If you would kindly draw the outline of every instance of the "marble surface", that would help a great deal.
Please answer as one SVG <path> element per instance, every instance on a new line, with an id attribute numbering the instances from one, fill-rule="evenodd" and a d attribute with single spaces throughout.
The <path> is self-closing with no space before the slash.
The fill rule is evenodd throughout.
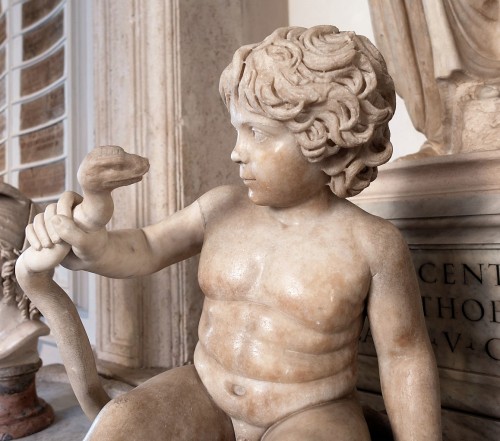
<path id="1" fill-rule="evenodd" d="M 381 363 L 381 375 L 387 410 L 396 439 L 440 440 L 439 402 L 436 365 L 425 327 L 414 271 L 405 241 L 389 222 L 369 215 L 343 198 L 360 193 L 377 176 L 377 167 L 389 160 L 392 150 L 387 126 L 395 108 L 395 93 L 381 56 L 367 38 L 326 25 L 309 28 L 279 28 L 261 43 L 240 48 L 221 76 L 219 91 L 238 136 L 230 157 L 237 167 L 244 186 L 218 186 L 163 221 L 141 229 L 105 230 L 114 206 L 109 192 L 117 187 L 139 182 L 147 169 L 138 156 L 113 145 L 98 147 L 88 154 L 78 172 L 84 200 L 67 191 L 26 229 L 31 246 L 19 257 L 15 276 L 48 321 L 68 371 L 78 401 L 91 420 L 100 412 L 88 436 L 89 440 L 157 439 L 161 438 L 182 439 L 244 439 L 248 441 L 284 439 L 320 439 L 335 431 L 337 437 L 369 441 L 370 434 L 355 396 L 356 367 L 353 363 L 364 313 L 368 314 Z M 119 280 L 145 276 L 199 253 L 198 281 L 205 296 L 193 365 L 164 372 L 116 400 L 109 401 L 100 386 L 91 354 L 73 306 L 47 273 L 57 264 Z"/>

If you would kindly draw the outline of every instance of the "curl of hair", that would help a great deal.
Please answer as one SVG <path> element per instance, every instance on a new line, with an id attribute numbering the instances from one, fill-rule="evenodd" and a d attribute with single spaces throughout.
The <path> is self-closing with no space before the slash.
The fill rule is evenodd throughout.
<path id="1" fill-rule="evenodd" d="M 335 26 L 317 26 L 310 29 L 291 27 L 277 29 L 261 43 L 241 47 L 235 54 L 231 63 L 222 73 L 219 90 L 228 109 L 232 99 L 252 112 L 283 122 L 295 136 L 303 154 L 310 162 L 320 163 L 322 170 L 330 176 L 330 188 L 339 197 L 353 196 L 367 187 L 377 174 L 377 167 L 389 160 L 392 153 L 388 123 L 395 111 L 395 95 L 393 82 L 388 73 L 382 56 L 366 37 L 359 36 L 352 32 L 340 32 Z"/>
<path id="2" fill-rule="evenodd" d="M 15 266 L 17 259 L 21 252 L 13 247 L 5 241 L 0 240 L 0 247 L 1 281 L 3 296 L 0 301 L 4 303 L 16 303 L 18 308 L 25 319 L 37 319 L 40 315 L 38 309 L 31 303 L 29 299 L 19 286 L 15 278 Z"/>

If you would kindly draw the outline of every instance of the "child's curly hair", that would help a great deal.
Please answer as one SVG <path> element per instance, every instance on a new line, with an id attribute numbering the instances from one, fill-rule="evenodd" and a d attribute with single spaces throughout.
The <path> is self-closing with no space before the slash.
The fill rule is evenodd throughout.
<path id="1" fill-rule="evenodd" d="M 10 245 L 10 244 L 0 239 L 0 288 L 0 302 L 7 303 L 15 303 L 20 311 L 21 315 L 26 319 L 37 319 L 40 315 L 38 309 L 32 304 L 27 296 L 20 288 L 15 278 L 15 263 L 21 252 Z"/>
<path id="2" fill-rule="evenodd" d="M 36 319 L 41 315 L 37 309 L 22 290 L 17 282 L 15 275 L 15 264 L 26 242 L 25 237 L 25 227 L 32 219 L 38 210 L 35 204 L 15 188 L 6 183 L 0 182 L 0 308 L 2 304 L 11 305 L 16 305 L 24 319 Z"/>
<path id="3" fill-rule="evenodd" d="M 356 196 L 376 178 L 378 166 L 388 161 L 392 153 L 388 123 L 395 111 L 395 95 L 393 82 L 380 53 L 367 38 L 351 32 L 340 32 L 335 26 L 318 26 L 309 29 L 292 27 L 278 29 L 260 43 L 241 47 L 235 54 L 231 63 L 222 73 L 219 87 L 221 95 L 227 107 L 233 99 L 253 112 L 283 122 L 295 136 L 303 154 L 311 162 L 319 162 L 323 171 L 330 177 L 329 187 L 339 197 Z"/>

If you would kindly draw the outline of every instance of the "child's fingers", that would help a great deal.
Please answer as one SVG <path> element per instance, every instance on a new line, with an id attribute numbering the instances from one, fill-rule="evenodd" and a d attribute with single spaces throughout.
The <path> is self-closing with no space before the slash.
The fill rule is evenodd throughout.
<path id="1" fill-rule="evenodd" d="M 52 217 L 56 215 L 57 206 L 58 205 L 54 203 L 49 205 L 45 210 L 44 215 L 44 222 L 46 230 L 50 238 L 53 243 L 61 243 L 61 239 L 53 227 L 51 220 Z"/>
<path id="2" fill-rule="evenodd" d="M 35 250 L 39 251 L 43 248 L 42 247 L 41 243 L 36 234 L 34 230 L 33 224 L 30 224 L 26 227 L 25 232 L 26 238 L 30 244 L 30 246 L 34 248 Z"/>
<path id="3" fill-rule="evenodd" d="M 37 237 L 43 248 L 52 248 L 54 244 L 53 243 L 47 231 L 45 224 L 44 217 L 44 213 L 40 213 L 35 216 L 33 221 L 33 225 L 34 231 Z"/>
<path id="4" fill-rule="evenodd" d="M 89 239 L 88 234 L 79 228 L 72 219 L 62 215 L 55 215 L 51 220 L 53 226 L 55 230 L 61 239 L 77 249 L 78 249 L 85 253 L 87 248 L 89 248 Z"/>

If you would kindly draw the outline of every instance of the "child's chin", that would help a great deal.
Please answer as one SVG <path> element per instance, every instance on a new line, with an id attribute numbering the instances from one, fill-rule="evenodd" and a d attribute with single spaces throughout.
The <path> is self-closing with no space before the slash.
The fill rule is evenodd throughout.
<path id="1" fill-rule="evenodd" d="M 256 205 L 270 207 L 279 208 L 283 206 L 280 204 L 275 200 L 271 198 L 264 195 L 260 195 L 253 191 L 249 189 L 248 194 L 249 199 Z"/>
<path id="2" fill-rule="evenodd" d="M 253 190 L 252 189 L 248 189 L 248 197 L 254 204 L 262 206 L 265 206 L 269 205 L 262 197 L 262 196 L 257 193 Z"/>

